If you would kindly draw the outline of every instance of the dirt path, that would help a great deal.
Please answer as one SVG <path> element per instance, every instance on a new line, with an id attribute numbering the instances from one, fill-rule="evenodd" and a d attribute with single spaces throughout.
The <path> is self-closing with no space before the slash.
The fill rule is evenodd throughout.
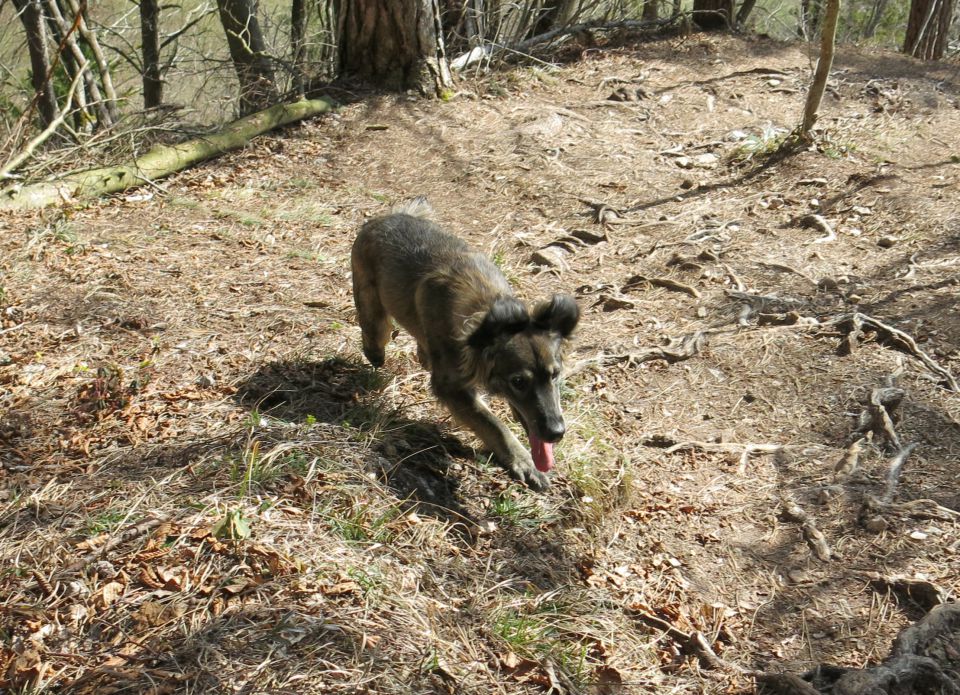
<path id="1" fill-rule="evenodd" d="M 473 693 L 578 692 L 591 682 L 606 692 L 749 692 L 751 679 L 691 654 L 681 635 L 700 633 L 718 656 L 744 669 L 805 669 L 822 661 L 856 667 L 885 656 L 893 636 L 944 594 L 960 591 L 957 478 L 960 452 L 960 396 L 946 387 L 960 372 L 960 216 L 960 79 L 954 66 L 930 67 L 894 55 L 841 51 L 821 122 L 828 136 L 819 150 L 760 165 L 799 115 L 811 58 L 793 44 L 697 36 L 628 48 L 589 51 L 562 69 L 521 68 L 473 82 L 447 104 L 380 97 L 255 143 L 246 150 L 176 177 L 159 189 L 77 210 L 0 218 L 0 568 L 0 688 L 29 684 L 81 692 L 444 692 Z M 398 335 L 379 374 L 362 365 L 349 288 L 348 249 L 359 223 L 398 200 L 421 193 L 430 199 L 440 222 L 490 253 L 526 298 L 574 290 L 584 312 L 565 393 L 569 433 L 557 450 L 559 474 L 549 494 L 536 495 L 510 485 L 433 402 L 409 337 Z M 857 316 L 867 316 L 858 339 L 847 340 Z M 900 469 L 890 469 L 898 451 L 914 444 Z M 899 389 L 895 408 L 877 388 Z M 863 437 L 854 467 L 850 446 Z"/>

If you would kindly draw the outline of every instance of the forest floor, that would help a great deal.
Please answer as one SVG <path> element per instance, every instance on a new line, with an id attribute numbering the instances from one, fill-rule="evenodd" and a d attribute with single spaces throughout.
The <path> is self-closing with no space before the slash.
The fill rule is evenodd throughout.
<path id="1" fill-rule="evenodd" d="M 955 64 L 926 65 L 893 54 L 841 49 L 823 106 L 818 146 L 775 161 L 767 157 L 799 119 L 813 60 L 808 46 L 725 36 L 695 35 L 626 46 L 570 47 L 566 62 L 463 78 L 448 102 L 372 96 L 135 193 L 68 209 L 0 216 L 0 689 L 24 692 L 485 693 L 748 693 L 756 670 L 801 672 L 820 663 L 856 668 L 884 659 L 896 633 L 960 588 L 960 395 L 949 387 L 960 370 L 960 72 Z M 362 362 L 350 288 L 349 249 L 359 224 L 406 197 L 428 197 L 440 223 L 491 255 L 526 299 L 572 291 L 584 309 L 563 394 L 568 424 L 551 490 L 540 495 L 512 483 L 434 401 L 409 336 L 398 334 L 378 372 Z"/>

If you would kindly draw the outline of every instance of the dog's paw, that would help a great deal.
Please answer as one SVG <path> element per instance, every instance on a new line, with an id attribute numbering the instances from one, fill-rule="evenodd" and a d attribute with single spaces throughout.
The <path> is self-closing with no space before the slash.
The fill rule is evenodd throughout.
<path id="1" fill-rule="evenodd" d="M 385 351 L 381 349 L 363 347 L 363 353 L 370 364 L 376 368 L 382 367 L 385 362 Z"/>
<path id="2" fill-rule="evenodd" d="M 530 456 L 525 450 L 521 450 L 514 455 L 510 457 L 510 460 L 505 462 L 503 466 L 513 478 L 523 483 L 535 491 L 542 492 L 549 488 L 550 482 L 548 476 L 536 469 Z"/>

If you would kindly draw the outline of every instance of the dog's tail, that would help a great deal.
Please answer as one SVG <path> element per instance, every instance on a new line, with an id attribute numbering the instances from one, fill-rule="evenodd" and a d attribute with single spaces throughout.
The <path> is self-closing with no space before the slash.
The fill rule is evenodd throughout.
<path id="1" fill-rule="evenodd" d="M 401 202 L 395 205 L 391 209 L 391 214 L 405 214 L 422 218 L 430 218 L 433 214 L 433 210 L 425 196 L 421 195 Z"/>

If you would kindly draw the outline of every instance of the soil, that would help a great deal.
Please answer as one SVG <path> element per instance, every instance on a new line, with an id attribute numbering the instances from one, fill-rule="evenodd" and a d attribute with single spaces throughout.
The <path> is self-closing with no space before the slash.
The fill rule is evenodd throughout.
<path id="1" fill-rule="evenodd" d="M 960 589 L 960 397 L 949 380 L 960 371 L 960 151 L 960 77 L 955 64 L 924 64 L 894 54 L 841 48 L 822 108 L 816 143 L 783 158 L 771 155 L 799 119 L 814 58 L 806 45 L 698 34 L 639 44 L 569 48 L 560 68 L 544 64 L 461 78 L 457 94 L 445 102 L 372 95 L 329 115 L 255 140 L 247 148 L 137 192 L 90 205 L 0 216 L 0 686 L 84 692 L 545 692 L 752 692 L 751 672 L 804 671 L 821 663 L 856 668 L 883 660 L 898 632 Z M 566 430 L 551 491 L 541 495 L 517 487 L 434 402 L 410 337 L 398 333 L 379 372 L 363 364 L 350 291 L 349 248 L 360 223 L 415 194 L 428 197 L 441 224 L 490 254 L 526 300 L 572 291 L 584 313 L 567 357 Z M 869 402 L 877 388 L 903 389 L 889 436 Z M 856 467 L 842 465 L 853 442 L 863 438 Z M 872 318 L 851 341 L 851 316 Z"/>

